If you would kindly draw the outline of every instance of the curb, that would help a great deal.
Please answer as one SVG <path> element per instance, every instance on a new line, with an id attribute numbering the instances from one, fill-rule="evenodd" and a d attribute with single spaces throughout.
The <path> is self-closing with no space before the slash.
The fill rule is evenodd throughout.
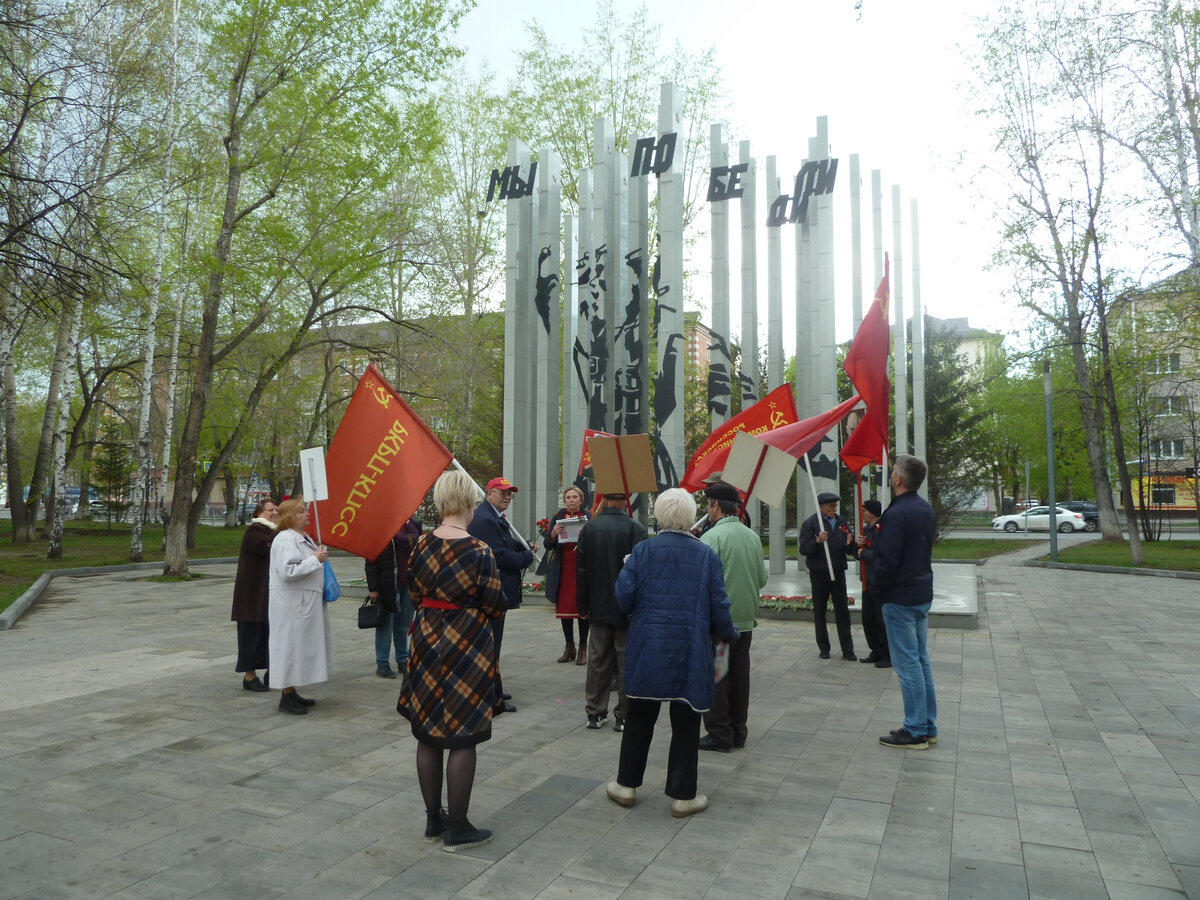
<path id="1" fill-rule="evenodd" d="M 1162 570 L 1142 568 L 1046 562 L 1038 560 L 1029 560 L 1024 563 L 1025 566 L 1043 568 L 1092 572 L 1099 573 L 1171 578 L 1187 580 L 1200 580 L 1200 573 L 1171 570 Z"/>
<path id="2" fill-rule="evenodd" d="M 11 630 L 20 618 L 39 598 L 55 577 L 74 577 L 116 573 L 126 571 L 137 571 L 155 569 L 161 570 L 163 562 L 132 563 L 109 566 L 99 566 L 57 569 L 43 572 L 27 590 L 0 615 L 0 631 Z M 223 557 L 187 561 L 189 569 L 194 566 L 237 563 L 238 557 Z"/>

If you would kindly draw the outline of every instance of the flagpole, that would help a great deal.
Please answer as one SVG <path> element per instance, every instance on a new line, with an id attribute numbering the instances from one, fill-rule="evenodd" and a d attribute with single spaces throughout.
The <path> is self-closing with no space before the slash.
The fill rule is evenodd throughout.
<path id="1" fill-rule="evenodd" d="M 807 474 L 818 520 L 818 525 L 823 525 L 815 482 L 811 470 L 807 452 L 801 457 L 804 464 L 804 468 Z M 831 555 L 827 541 L 821 543 L 824 549 L 829 575 L 831 580 L 835 579 L 835 575 L 833 569 Z"/>
<path id="2" fill-rule="evenodd" d="M 862 510 L 863 506 L 862 495 L 862 478 L 861 469 L 856 473 L 856 495 L 857 503 L 855 514 L 858 536 L 865 534 L 864 524 L 862 520 Z M 858 565 L 861 588 L 864 592 L 866 585 L 865 578 L 865 573 L 860 559 Z"/>

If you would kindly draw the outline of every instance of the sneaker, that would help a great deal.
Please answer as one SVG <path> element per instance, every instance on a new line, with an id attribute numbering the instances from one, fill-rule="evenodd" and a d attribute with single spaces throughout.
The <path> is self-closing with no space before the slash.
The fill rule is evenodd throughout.
<path id="1" fill-rule="evenodd" d="M 475 828 L 466 818 L 459 822 L 448 822 L 442 836 L 443 842 L 443 850 L 447 852 L 455 852 L 484 845 L 492 839 L 493 834 L 491 830 Z"/>
<path id="2" fill-rule="evenodd" d="M 448 815 L 448 811 L 444 808 L 440 808 L 436 813 L 432 813 L 427 810 L 427 822 L 424 834 L 424 841 L 428 843 L 433 843 L 441 839 L 446 829 L 449 820 Z"/>
<path id="3" fill-rule="evenodd" d="M 937 735 L 927 735 L 925 739 L 927 743 L 931 745 L 937 743 L 938 739 Z M 899 730 L 895 730 L 890 732 L 891 735 L 896 735 Z"/>
<path id="4" fill-rule="evenodd" d="M 608 718 L 607 713 L 601 714 L 589 714 L 587 717 L 587 728 L 591 730 L 598 730 L 606 723 Z"/>
<path id="5" fill-rule="evenodd" d="M 924 750 L 929 748 L 929 742 L 925 736 L 917 736 L 910 734 L 906 729 L 902 728 L 890 732 L 889 735 L 879 738 L 879 743 L 884 746 L 899 749 L 905 749 Z"/>
<path id="6" fill-rule="evenodd" d="M 610 800 L 624 807 L 631 807 L 635 804 L 636 796 L 636 788 L 622 786 L 615 780 L 607 783 L 606 788 L 606 793 Z"/>
<path id="7" fill-rule="evenodd" d="M 625 728 L 625 718 L 621 716 L 615 716 L 613 730 L 616 732 L 624 732 Z"/>
<path id="8" fill-rule="evenodd" d="M 677 818 L 682 818 L 702 812 L 708 808 L 708 799 L 706 795 L 701 794 L 697 794 L 694 798 L 686 800 L 675 799 L 672 803 L 671 808 L 671 816 Z"/>
<path id="9" fill-rule="evenodd" d="M 389 679 L 394 679 L 398 677 L 396 672 L 390 668 L 390 667 L 386 662 L 377 666 L 376 675 L 379 677 Z"/>

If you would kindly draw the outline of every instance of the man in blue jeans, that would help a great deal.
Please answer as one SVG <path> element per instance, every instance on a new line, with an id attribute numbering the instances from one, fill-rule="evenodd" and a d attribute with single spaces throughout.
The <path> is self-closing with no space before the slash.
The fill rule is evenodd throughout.
<path id="1" fill-rule="evenodd" d="M 933 580 L 931 558 L 935 532 L 935 515 L 931 505 L 916 493 L 928 473 L 926 463 L 913 455 L 901 454 L 896 457 L 891 477 L 894 499 L 879 520 L 873 544 L 875 555 L 870 577 L 872 589 L 881 604 L 891 660 L 900 682 L 905 714 L 903 726 L 878 739 L 883 746 L 901 749 L 925 749 L 937 740 L 935 688 L 927 646 L 928 616 L 933 596 Z"/>

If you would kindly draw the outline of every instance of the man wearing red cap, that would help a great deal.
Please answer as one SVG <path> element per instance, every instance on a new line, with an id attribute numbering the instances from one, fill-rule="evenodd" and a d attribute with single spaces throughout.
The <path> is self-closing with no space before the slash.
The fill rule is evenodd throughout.
<path id="1" fill-rule="evenodd" d="M 533 561 L 532 543 L 527 545 L 516 535 L 506 518 L 505 514 L 518 488 L 502 476 L 493 478 L 488 482 L 484 501 L 477 507 L 468 532 L 491 548 L 496 561 L 509 610 L 521 606 L 521 574 Z M 493 715 L 517 711 L 517 707 L 508 701 L 512 697 L 503 691 L 499 664 L 505 616 L 503 615 L 491 620 L 494 638 L 497 676 L 493 706 Z"/>

